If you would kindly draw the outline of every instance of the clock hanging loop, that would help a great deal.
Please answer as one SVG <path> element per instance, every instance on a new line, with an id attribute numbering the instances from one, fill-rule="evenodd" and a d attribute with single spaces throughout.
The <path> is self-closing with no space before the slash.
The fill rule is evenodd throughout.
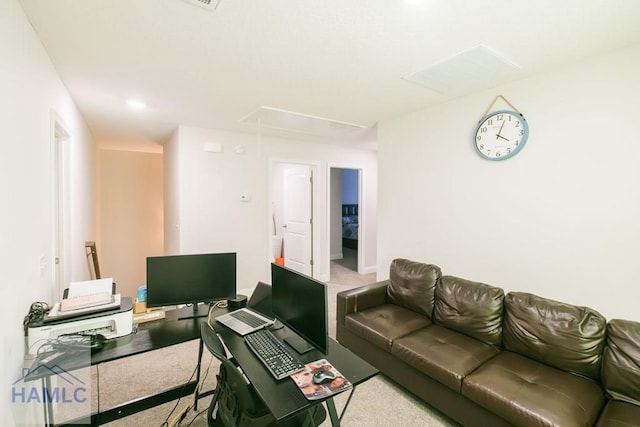
<path id="1" fill-rule="evenodd" d="M 503 96 L 500 94 L 498 94 L 489 105 L 481 117 L 480 122 L 482 118 L 486 117 L 489 112 L 498 100 L 498 99 L 502 99 L 506 104 L 508 104 L 511 109 L 517 113 L 522 117 L 523 117 L 522 113 L 510 102 Z"/>

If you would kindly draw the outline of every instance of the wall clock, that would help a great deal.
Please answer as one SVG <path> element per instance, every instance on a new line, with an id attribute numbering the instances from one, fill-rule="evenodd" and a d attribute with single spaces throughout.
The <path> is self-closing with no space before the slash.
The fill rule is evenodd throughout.
<path id="1" fill-rule="evenodd" d="M 501 160 L 505 160 L 514 156 L 522 150 L 528 138 L 529 130 L 527 122 L 521 113 L 508 110 L 498 110 L 485 115 L 479 122 L 473 134 L 473 142 L 476 152 L 484 159 L 496 161 Z"/>

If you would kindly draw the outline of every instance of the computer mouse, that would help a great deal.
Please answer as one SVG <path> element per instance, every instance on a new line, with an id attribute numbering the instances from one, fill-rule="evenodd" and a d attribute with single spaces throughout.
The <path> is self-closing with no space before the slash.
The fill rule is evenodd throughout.
<path id="1" fill-rule="evenodd" d="M 331 371 L 320 368 L 314 372 L 313 377 L 312 379 L 314 384 L 322 384 L 331 381 L 336 378 L 336 375 Z"/>

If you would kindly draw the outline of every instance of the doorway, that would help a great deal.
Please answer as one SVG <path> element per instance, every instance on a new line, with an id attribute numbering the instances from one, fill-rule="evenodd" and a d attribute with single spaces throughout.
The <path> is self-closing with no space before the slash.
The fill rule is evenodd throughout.
<path id="1" fill-rule="evenodd" d="M 313 181 L 315 166 L 310 164 L 274 161 L 271 166 L 271 231 L 270 235 L 272 252 L 270 261 L 280 263 L 294 270 L 313 277 L 314 273 L 314 230 L 315 226 L 313 219 L 315 210 L 314 201 L 314 185 Z"/>
<path id="2" fill-rule="evenodd" d="M 331 250 L 330 255 L 331 262 L 353 271 L 359 272 L 360 244 L 360 231 L 359 227 L 360 221 L 360 169 L 332 167 L 330 171 L 330 246 Z"/>

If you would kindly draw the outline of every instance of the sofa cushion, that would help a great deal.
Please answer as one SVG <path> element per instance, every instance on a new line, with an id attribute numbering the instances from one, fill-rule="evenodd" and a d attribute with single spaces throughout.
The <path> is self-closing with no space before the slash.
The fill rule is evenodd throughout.
<path id="1" fill-rule="evenodd" d="M 349 314 L 345 318 L 345 328 L 354 334 L 369 341 L 379 347 L 387 351 L 391 351 L 391 345 L 394 339 L 398 338 L 425 327 L 433 323 L 427 317 L 405 308 L 392 304 L 385 304 L 380 306 Z"/>
<path id="2" fill-rule="evenodd" d="M 404 259 L 396 259 L 392 261 L 390 268 L 390 281 L 387 291 L 388 302 L 407 308 L 418 313 L 425 314 L 430 320 L 432 315 L 433 309 L 435 286 L 441 275 L 441 270 L 438 266 L 411 261 Z"/>
<path id="3" fill-rule="evenodd" d="M 452 276 L 443 276 L 436 287 L 435 296 L 433 320 L 437 323 L 491 345 L 500 347 L 502 343 L 502 328 L 504 291 L 497 287 Z"/>
<path id="4" fill-rule="evenodd" d="M 589 426 L 594 425 L 605 402 L 604 392 L 599 384 L 587 378 L 559 370 L 512 352 L 504 351 L 482 365 L 463 380 L 462 394 L 486 409 L 515 425 L 548 426 Z"/>
<path id="5" fill-rule="evenodd" d="M 596 427 L 625 427 L 638 426 L 640 423 L 640 407 L 629 403 L 615 400 L 612 400 L 607 403 L 600 416 L 596 425 Z"/>
<path id="6" fill-rule="evenodd" d="M 411 366 L 459 393 L 463 378 L 483 363 L 497 354 L 499 350 L 495 347 L 444 327 L 436 325 L 432 325 L 395 340 L 392 345 L 391 350 L 392 354 Z"/>
<path id="7" fill-rule="evenodd" d="M 607 326 L 607 335 L 602 366 L 602 381 L 606 390 L 613 398 L 631 403 L 640 406 L 640 323 L 626 320 L 612 319 Z"/>
<path id="8" fill-rule="evenodd" d="M 593 309 L 571 305 L 521 292 L 511 292 L 505 296 L 505 312 L 503 328 L 503 342 L 505 349 L 513 351 L 563 370 L 580 374 L 595 379 L 599 379 L 601 358 L 604 347 L 606 328 L 606 319 L 599 313 Z"/>

